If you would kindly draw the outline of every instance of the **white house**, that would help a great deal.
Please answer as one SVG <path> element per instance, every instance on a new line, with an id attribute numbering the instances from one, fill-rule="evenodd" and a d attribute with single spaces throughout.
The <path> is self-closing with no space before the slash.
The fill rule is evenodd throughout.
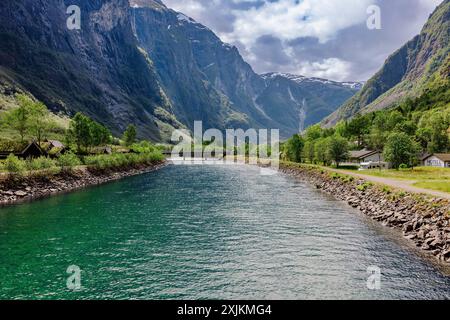
<path id="1" fill-rule="evenodd" d="M 433 167 L 435 167 L 450 168 L 450 154 L 433 154 L 427 156 L 423 158 L 423 162 L 424 166 Z"/>
<path id="2" fill-rule="evenodd" d="M 382 153 L 378 151 L 364 149 L 357 151 L 350 151 L 350 160 L 351 164 L 357 164 L 363 169 L 375 169 L 379 168 L 386 169 L 390 168 L 390 164 L 384 161 Z"/>

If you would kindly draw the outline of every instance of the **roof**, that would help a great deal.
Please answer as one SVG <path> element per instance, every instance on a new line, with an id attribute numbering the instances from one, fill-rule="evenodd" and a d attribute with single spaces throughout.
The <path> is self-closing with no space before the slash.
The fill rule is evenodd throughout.
<path id="1" fill-rule="evenodd" d="M 434 156 L 444 162 L 450 162 L 450 154 L 432 154 L 422 159 L 424 160 L 424 161 L 429 158 L 433 156 Z"/>
<path id="2" fill-rule="evenodd" d="M 373 155 L 378 153 L 378 151 L 369 150 L 365 149 L 358 151 L 351 151 L 350 154 L 350 158 L 353 159 L 358 159 L 365 158 L 365 157 Z"/>
<path id="3" fill-rule="evenodd" d="M 35 154 L 44 155 L 45 153 L 38 144 L 34 141 L 30 143 L 21 153 L 22 156 L 26 156 L 28 154 Z"/>
<path id="4" fill-rule="evenodd" d="M 65 148 L 64 144 L 57 140 L 47 140 L 53 147 L 58 148 Z"/>

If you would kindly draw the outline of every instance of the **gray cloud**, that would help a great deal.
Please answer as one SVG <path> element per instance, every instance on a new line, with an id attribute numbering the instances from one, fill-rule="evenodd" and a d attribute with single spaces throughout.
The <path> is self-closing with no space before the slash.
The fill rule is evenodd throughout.
<path id="1" fill-rule="evenodd" d="M 167 6 L 184 13 L 209 27 L 223 39 L 237 46 L 244 57 L 253 67 L 256 72 L 288 72 L 312 76 L 324 76 L 337 80 L 366 80 L 378 70 L 388 56 L 418 33 L 435 7 L 439 4 L 440 0 L 344 0 L 201 0 L 163 0 Z M 367 13 L 362 11 L 361 3 L 365 6 L 369 3 L 377 4 L 381 8 L 382 30 L 369 30 L 366 26 Z M 308 9 L 303 16 L 299 9 L 302 5 Z M 335 8 L 329 9 L 331 3 Z"/>

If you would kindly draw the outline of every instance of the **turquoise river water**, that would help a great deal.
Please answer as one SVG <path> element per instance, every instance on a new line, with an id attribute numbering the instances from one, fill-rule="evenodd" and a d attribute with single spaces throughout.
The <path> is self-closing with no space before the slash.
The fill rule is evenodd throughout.
<path id="1" fill-rule="evenodd" d="M 446 299 L 450 298 L 450 279 L 428 260 L 421 257 L 396 234 L 303 182 L 282 174 L 262 176 L 256 168 L 245 166 L 178 166 L 172 165 L 158 171 L 108 184 L 27 204 L 0 209 L 0 299 Z M 380 290 L 370 290 L 367 285 L 368 270 L 372 265 L 381 269 Z M 80 288 L 67 287 L 67 268 L 72 265 L 80 267 Z"/>

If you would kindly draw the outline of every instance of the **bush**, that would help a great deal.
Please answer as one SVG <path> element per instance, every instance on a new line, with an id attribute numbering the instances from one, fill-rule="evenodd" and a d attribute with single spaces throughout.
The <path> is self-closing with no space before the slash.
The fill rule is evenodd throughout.
<path id="1" fill-rule="evenodd" d="M 331 178 L 334 180 L 341 179 L 342 176 L 339 174 L 334 172 L 331 174 Z"/>
<path id="2" fill-rule="evenodd" d="M 355 180 L 353 176 L 344 176 L 341 178 L 344 183 L 350 183 L 354 181 Z"/>
<path id="3" fill-rule="evenodd" d="M 53 160 L 49 158 L 43 156 L 38 158 L 32 159 L 26 161 L 26 166 L 29 171 L 42 171 L 46 173 L 48 173 L 55 169 L 56 169 L 56 162 Z"/>
<path id="4" fill-rule="evenodd" d="M 402 164 L 399 166 L 399 170 L 400 169 L 404 170 L 409 168 L 410 167 L 406 164 Z"/>
<path id="5" fill-rule="evenodd" d="M 150 142 L 146 141 L 141 141 L 140 143 L 136 143 L 131 146 L 130 149 L 135 152 L 138 153 L 151 153 L 155 151 L 156 149 Z"/>
<path id="6" fill-rule="evenodd" d="M 387 194 L 391 194 L 392 192 L 390 188 L 386 186 L 383 186 L 383 187 L 382 191 Z"/>
<path id="7" fill-rule="evenodd" d="M 370 182 L 367 182 L 363 184 L 358 186 L 357 189 L 358 190 L 364 192 L 368 189 L 374 185 Z"/>
<path id="8" fill-rule="evenodd" d="M 75 154 L 71 153 L 66 153 L 62 155 L 57 159 L 58 166 L 61 167 L 64 172 L 68 172 L 72 170 L 72 168 L 81 164 L 81 162 L 77 156 Z"/>
<path id="9" fill-rule="evenodd" d="M 93 168 L 101 170 L 112 169 L 117 169 L 145 164 L 149 165 L 155 163 L 162 161 L 164 157 L 160 152 L 154 151 L 156 152 L 150 152 L 138 154 L 120 154 L 104 155 L 90 156 L 85 158 L 85 164 Z"/>
<path id="10" fill-rule="evenodd" d="M 12 175 L 21 176 L 23 175 L 26 169 L 26 165 L 25 161 L 20 159 L 11 153 L 4 162 L 4 169 Z"/>

